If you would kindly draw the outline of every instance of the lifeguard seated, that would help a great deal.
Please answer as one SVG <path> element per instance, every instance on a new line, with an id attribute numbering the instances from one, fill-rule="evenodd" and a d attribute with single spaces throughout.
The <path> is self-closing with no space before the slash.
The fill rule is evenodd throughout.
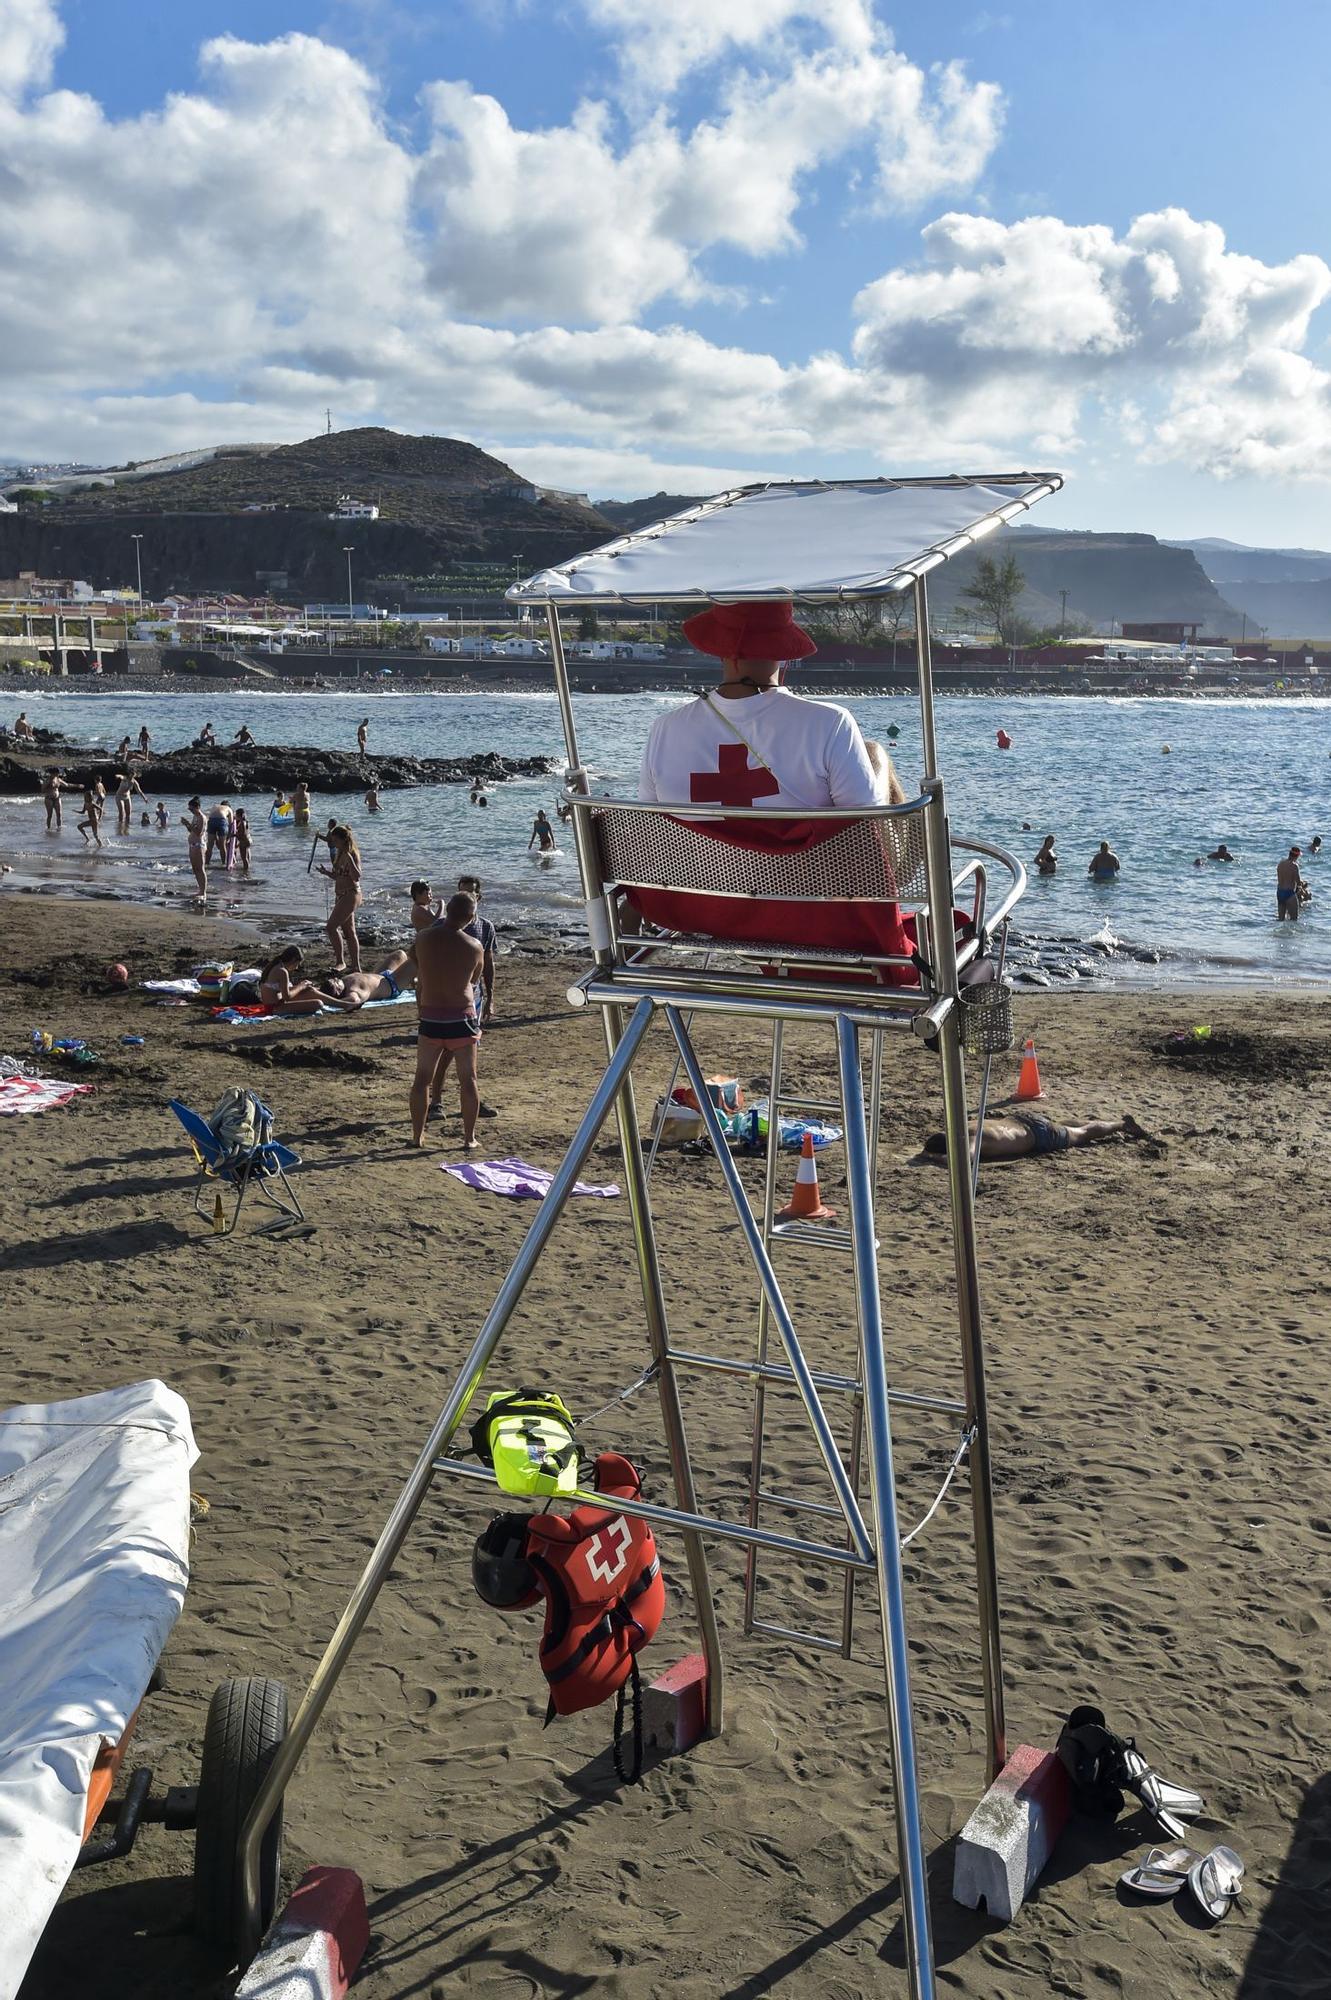
<path id="1" fill-rule="evenodd" d="M 720 687 L 657 718 L 641 759 L 640 798 L 659 803 L 712 803 L 725 807 L 771 806 L 775 811 L 904 803 L 904 795 L 882 746 L 866 743 L 850 711 L 835 704 L 803 698 L 778 685 L 782 664 L 817 652 L 814 641 L 795 622 L 788 602 L 715 605 L 685 622 L 683 633 L 694 647 L 724 663 Z"/>
<path id="2" fill-rule="evenodd" d="M 719 817 L 695 825 L 695 839 L 767 857 L 776 852 L 804 855 L 849 837 L 841 864 L 856 875 L 868 857 L 854 835 L 856 811 L 905 800 L 882 746 L 866 743 L 854 718 L 841 706 L 798 697 L 777 684 L 781 664 L 816 652 L 813 640 L 795 622 L 788 602 L 712 606 L 682 628 L 693 646 L 723 661 L 721 687 L 657 719 L 641 760 L 640 797 L 657 804 L 716 804 Z M 790 896 L 747 893 L 686 881 L 667 887 L 634 886 L 626 893 L 629 910 L 664 929 L 724 939 L 907 961 L 883 974 L 889 984 L 916 978 L 909 961 L 913 943 L 884 874 L 884 852 L 876 846 L 863 884 L 841 879 L 838 861 L 824 866 L 822 891 L 799 890 L 792 874 Z M 776 814 L 844 808 L 847 819 L 778 820 L 727 818 L 727 808 L 770 808 Z"/>

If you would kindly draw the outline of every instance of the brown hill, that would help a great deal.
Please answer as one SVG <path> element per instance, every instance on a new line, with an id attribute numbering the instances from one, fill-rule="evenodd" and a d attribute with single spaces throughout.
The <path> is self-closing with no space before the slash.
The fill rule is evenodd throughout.
<path id="1" fill-rule="evenodd" d="M 611 527 L 596 510 L 556 495 L 541 497 L 507 465 L 466 441 L 369 427 L 317 436 L 293 445 L 222 448 L 202 462 L 136 476 L 132 467 L 116 485 L 83 488 L 44 507 L 0 517 L 0 575 L 79 576 L 99 586 L 122 586 L 135 580 L 133 534 L 140 533 L 145 595 L 227 589 L 249 595 L 266 588 L 298 602 L 346 595 L 346 543 L 353 546 L 354 593 L 360 600 L 383 578 L 379 599 L 397 602 L 414 584 L 482 569 L 508 575 L 563 560 L 608 536 Z M 342 494 L 379 507 L 378 520 L 331 518 Z"/>

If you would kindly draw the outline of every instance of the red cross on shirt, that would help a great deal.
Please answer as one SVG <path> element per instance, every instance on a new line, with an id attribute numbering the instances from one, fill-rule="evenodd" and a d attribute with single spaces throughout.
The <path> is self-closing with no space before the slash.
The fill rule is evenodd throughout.
<path id="1" fill-rule="evenodd" d="M 779 793 L 780 785 L 772 773 L 765 769 L 753 770 L 748 767 L 748 752 L 744 745 L 736 743 L 718 746 L 718 773 L 690 773 L 690 802 L 716 802 L 728 806 L 751 807 L 758 798 Z"/>

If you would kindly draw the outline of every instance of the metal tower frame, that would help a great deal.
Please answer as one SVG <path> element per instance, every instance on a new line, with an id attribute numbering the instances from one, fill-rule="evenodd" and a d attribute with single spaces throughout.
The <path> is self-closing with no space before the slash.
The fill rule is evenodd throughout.
<path id="1" fill-rule="evenodd" d="M 493 1483 L 493 1473 L 448 1454 L 606 1117 L 615 1113 L 641 1287 L 647 1352 L 660 1399 L 674 1487 L 673 1506 L 615 1499 L 614 1509 L 681 1532 L 693 1607 L 707 1670 L 708 1732 L 724 1725 L 724 1665 L 704 1542 L 713 1535 L 747 1544 L 745 1624 L 849 1652 L 852 1584 L 860 1574 L 876 1578 L 882 1630 L 909 1991 L 913 2000 L 934 2000 L 936 1988 L 916 1759 L 891 1421 L 893 1403 L 940 1410 L 960 1419 L 969 1460 L 988 1777 L 1005 1762 L 1004 1701 L 980 1291 L 961 1023 L 962 974 L 1006 923 L 1027 879 L 1017 859 L 981 841 L 955 843 L 973 857 L 956 868 L 936 747 L 926 571 L 1061 484 L 1056 475 L 1022 475 L 1023 494 L 968 529 L 844 597 L 913 589 L 925 773 L 919 796 L 905 805 L 853 813 L 726 812 L 726 822 L 826 819 L 850 831 L 858 880 L 824 883 L 827 899 L 898 898 L 918 886 L 914 957 L 819 954 L 784 943 L 753 946 L 712 936 L 634 937 L 619 926 L 620 895 L 646 884 L 736 894 L 735 861 L 714 881 L 697 854 L 712 843 L 692 822 L 716 820 L 717 807 L 648 806 L 593 796 L 581 763 L 557 603 L 541 578 L 508 594 L 543 602 L 569 762 L 567 786 L 595 965 L 568 997 L 601 1010 L 608 1062 L 604 1074 L 361 1575 L 247 1817 L 242 1836 L 240 1887 L 248 1956 L 257 1945 L 260 1843 L 427 1493 L 442 1474 Z M 923 1039 L 939 1056 L 964 1395 L 954 1400 L 896 1389 L 888 1383 L 875 1232 L 876 1150 L 884 1036 L 902 1031 Z M 705 1355 L 679 1347 L 670 1330 L 631 1072 L 656 1016 L 664 1019 L 697 1102 L 760 1284 L 758 1340 L 752 1359 Z M 782 1037 L 791 1021 L 830 1026 L 834 1035 L 849 1198 L 849 1229 L 779 1224 L 774 1202 L 781 1110 L 811 1105 L 782 1095 Z M 756 1017 L 774 1024 L 764 1214 L 754 1217 L 688 1031 L 693 1013 Z M 725 1519 L 700 1506 L 679 1391 L 680 1371 L 697 1368 L 747 1378 L 753 1386 L 754 1440 L 747 1519 Z M 808 1366 L 772 1256 L 784 1239 L 820 1242 L 852 1255 L 859 1354 L 854 1372 L 839 1376 Z M 793 1632 L 756 1616 L 755 1565 L 761 1548 L 835 1564 L 847 1579 L 840 1640 Z M 763 1484 L 764 1399 L 775 1386 L 798 1391 L 837 1504 L 769 1492 Z M 760 1519 L 763 1506 L 831 1518 L 845 1542 L 775 1532 Z M 822 1405 L 828 1394 L 850 1395 L 855 1415 L 848 1465 Z M 1004 869 L 1010 884 L 988 909 L 988 865 Z M 818 900 L 817 870 L 805 871 L 794 902 Z M 779 595 L 770 586 L 707 592 L 722 599 Z M 953 908 L 968 884 L 973 907 L 959 938 Z M 619 602 L 668 601 L 671 591 L 646 589 Z M 868 1462 L 868 1516 L 859 1501 L 861 1459 Z M 869 1107 L 863 1083 L 863 1038 L 870 1042 Z M 945 488 L 982 482 L 879 482 Z M 604 1497 L 580 1490 L 573 1498 L 604 1507 Z M 693 524 L 721 501 L 677 518 Z"/>

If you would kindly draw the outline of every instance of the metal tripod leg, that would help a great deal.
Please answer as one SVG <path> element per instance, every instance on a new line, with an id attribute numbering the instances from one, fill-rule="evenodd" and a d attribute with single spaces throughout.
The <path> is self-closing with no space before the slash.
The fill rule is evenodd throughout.
<path id="1" fill-rule="evenodd" d="M 989 1435 L 974 1203 L 959 1010 L 954 1008 L 940 1027 L 945 1128 L 957 1283 L 957 1303 L 968 1414 L 975 1431 L 969 1458 L 987 1742 L 987 1782 L 992 1782 L 1006 1761 L 1005 1716 Z"/>
<path id="2" fill-rule="evenodd" d="M 851 1021 L 839 1016 L 836 1023 L 854 1258 L 873 1528 L 883 1637 L 893 1768 L 893 1788 L 909 1989 L 913 2000 L 935 2000 L 932 1939 L 909 1682 L 909 1663 L 887 1383 L 873 1216 L 873 1194 L 857 1031 Z"/>
<path id="3" fill-rule="evenodd" d="M 699 1510 L 677 1380 L 669 1352 L 669 1332 L 650 1205 L 650 1195 L 639 1131 L 631 1074 L 626 1065 L 614 1100 L 640 1275 L 647 1332 L 653 1358 L 658 1367 L 659 1394 L 677 1501 L 679 1509 L 696 1515 Z M 707 1672 L 707 1730 L 712 1736 L 721 1733 L 724 1714 L 724 1667 L 705 1545 L 697 1530 L 685 1530 L 683 1537 L 691 1591 Z M 620 1007 L 603 1007 L 605 1039 L 612 1062 L 623 1045 L 623 1016 Z M 642 1009 L 638 1007 L 628 1033 L 632 1033 Z"/>
<path id="4" fill-rule="evenodd" d="M 762 1237 L 764 1244 L 770 1244 L 776 1208 L 776 1175 L 779 1152 L 779 1105 L 782 1083 L 784 1024 L 779 1018 L 773 1023 L 768 1105 L 769 1126 L 765 1155 Z M 760 1373 L 754 1380 L 749 1489 L 748 1521 L 751 1528 L 757 1528 L 761 1509 L 766 1413 L 766 1381 Z M 758 1544 L 748 1548 L 745 1573 L 744 1628 L 746 1635 L 754 1630 L 757 1611 Z M 760 1286 L 758 1307 L 757 1360 L 761 1369 L 769 1360 L 770 1312 L 766 1290 Z"/>
<path id="5" fill-rule="evenodd" d="M 535 1265 L 560 1216 L 597 1135 L 619 1093 L 654 1012 L 646 998 L 636 1008 L 526 1236 L 367 1563 L 246 1818 L 241 1837 L 243 1923 L 242 1962 L 247 1962 L 260 1942 L 259 1851 L 267 1828 L 360 1632 L 364 1626 L 431 1485 L 434 1463 L 455 1435 Z"/>
<path id="6" fill-rule="evenodd" d="M 939 1029 L 944 1119 L 957 1289 L 957 1306 L 968 1414 L 975 1433 L 969 1456 L 985 1708 L 988 1782 L 992 1782 L 1006 1761 L 1004 1701 L 989 1437 L 974 1204 L 959 1005 L 952 1005 Z M 959 991 L 954 927 L 948 919 L 952 908 L 951 846 L 942 781 L 932 778 L 923 788 L 933 796 L 926 817 L 926 855 L 929 881 L 930 937 L 935 990 L 955 997 Z"/>

